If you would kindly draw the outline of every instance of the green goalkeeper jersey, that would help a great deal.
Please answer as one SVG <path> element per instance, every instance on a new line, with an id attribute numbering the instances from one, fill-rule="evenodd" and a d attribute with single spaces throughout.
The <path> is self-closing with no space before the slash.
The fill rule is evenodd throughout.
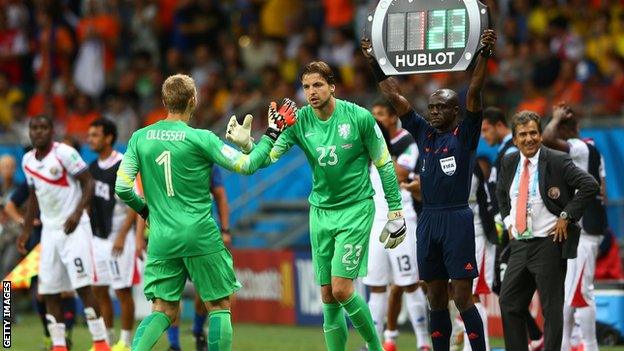
<path id="1" fill-rule="evenodd" d="M 331 117 L 324 121 L 319 119 L 311 106 L 307 105 L 299 110 L 297 123 L 282 133 L 271 150 L 269 162 L 275 162 L 295 144 L 303 150 L 313 171 L 313 189 L 309 197 L 310 204 L 320 208 L 340 208 L 371 197 L 375 194 L 369 177 L 369 164 L 371 160 L 379 170 L 385 195 L 390 211 L 401 210 L 401 198 L 392 161 L 381 131 L 371 113 L 362 107 L 347 101 L 336 99 L 335 109 Z"/>
<path id="2" fill-rule="evenodd" d="M 251 154 L 246 155 L 225 144 L 211 131 L 191 128 L 184 122 L 163 120 L 137 131 L 132 135 L 118 172 L 116 184 L 116 192 L 120 198 L 137 212 L 143 209 L 147 202 L 149 210 L 148 218 L 150 229 L 148 255 L 156 259 L 186 257 L 216 252 L 224 248 L 219 229 L 211 213 L 212 205 L 209 181 L 214 163 L 237 173 L 250 174 L 259 168 L 267 158 L 273 142 L 265 136 Z M 133 188 L 136 175 L 140 172 L 144 195 L 144 200 L 135 193 Z"/>

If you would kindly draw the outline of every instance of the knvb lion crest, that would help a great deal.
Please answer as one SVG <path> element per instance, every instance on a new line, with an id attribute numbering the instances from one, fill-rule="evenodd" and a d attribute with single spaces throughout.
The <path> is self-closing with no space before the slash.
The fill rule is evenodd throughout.
<path id="1" fill-rule="evenodd" d="M 344 139 L 347 139 L 350 133 L 350 124 L 346 124 L 340 124 L 338 127 L 338 132 L 340 136 Z"/>

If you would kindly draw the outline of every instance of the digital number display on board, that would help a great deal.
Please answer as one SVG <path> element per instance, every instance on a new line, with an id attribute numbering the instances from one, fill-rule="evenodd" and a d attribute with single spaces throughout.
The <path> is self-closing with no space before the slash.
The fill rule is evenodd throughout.
<path id="1" fill-rule="evenodd" d="M 487 7 L 478 0 L 380 0 L 373 14 L 367 17 L 366 35 L 371 38 L 373 53 L 385 74 L 390 75 L 466 70 L 480 47 L 480 34 L 489 26 Z"/>

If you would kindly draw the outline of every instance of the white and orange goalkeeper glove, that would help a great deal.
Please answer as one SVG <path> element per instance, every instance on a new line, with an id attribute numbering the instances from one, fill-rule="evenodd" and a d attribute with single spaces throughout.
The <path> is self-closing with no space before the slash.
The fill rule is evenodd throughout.
<path id="1" fill-rule="evenodd" d="M 403 242 L 405 238 L 407 230 L 406 229 L 406 223 L 402 211 L 392 211 L 388 213 L 388 221 L 382 231 L 379 238 L 380 242 L 385 244 L 384 248 L 388 249 L 392 249 L 396 247 Z"/>
<path id="2" fill-rule="evenodd" d="M 254 140 L 251 136 L 251 128 L 253 119 L 253 115 L 247 114 L 244 120 L 242 125 L 238 123 L 236 116 L 232 116 L 227 126 L 226 133 L 226 139 L 237 145 L 244 153 L 248 153 L 252 150 L 253 146 L 253 140 Z"/>

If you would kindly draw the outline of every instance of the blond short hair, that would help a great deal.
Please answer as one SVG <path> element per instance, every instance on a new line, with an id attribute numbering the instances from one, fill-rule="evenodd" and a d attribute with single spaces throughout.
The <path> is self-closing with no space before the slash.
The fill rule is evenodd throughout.
<path id="1" fill-rule="evenodd" d="M 189 76 L 182 74 L 178 74 L 170 76 L 166 79 L 162 86 L 162 98 L 165 108 L 172 113 L 182 113 L 186 112 L 190 100 L 195 97 L 196 91 L 194 79 Z"/>

